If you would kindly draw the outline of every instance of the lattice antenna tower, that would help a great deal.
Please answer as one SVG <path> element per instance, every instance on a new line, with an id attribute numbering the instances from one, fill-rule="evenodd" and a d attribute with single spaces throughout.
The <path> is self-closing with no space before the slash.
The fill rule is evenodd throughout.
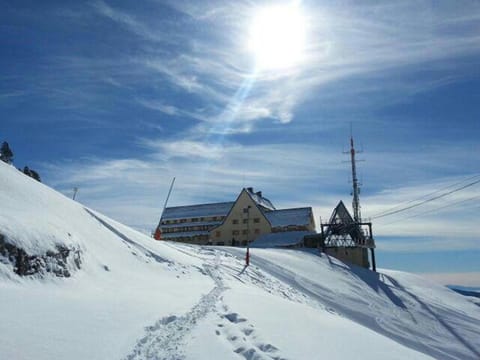
<path id="1" fill-rule="evenodd" d="M 361 217 L 360 194 L 360 184 L 357 175 L 356 167 L 356 163 L 363 160 L 356 160 L 356 154 L 362 151 L 356 151 L 354 145 L 354 141 L 352 132 L 351 128 L 350 147 L 350 152 L 352 176 L 352 183 L 353 189 L 352 194 L 353 198 L 352 203 L 354 222 L 361 223 Z"/>
<path id="2" fill-rule="evenodd" d="M 356 169 L 356 161 L 355 156 L 356 152 L 354 146 L 354 141 L 352 135 L 350 141 L 351 147 L 350 151 L 351 157 L 352 177 L 353 191 L 353 199 L 352 203 L 354 218 L 355 222 L 361 222 L 360 200 L 359 198 L 360 192 L 360 188 L 357 176 Z"/>

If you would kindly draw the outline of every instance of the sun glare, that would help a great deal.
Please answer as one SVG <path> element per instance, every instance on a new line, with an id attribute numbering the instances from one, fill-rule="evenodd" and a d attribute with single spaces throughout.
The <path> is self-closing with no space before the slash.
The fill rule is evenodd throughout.
<path id="1" fill-rule="evenodd" d="M 255 57 L 256 66 L 261 70 L 269 70 L 290 67 L 298 64 L 302 59 L 305 45 L 306 29 L 306 21 L 298 5 L 295 4 L 266 7 L 258 10 L 253 19 L 250 30 L 248 47 Z"/>

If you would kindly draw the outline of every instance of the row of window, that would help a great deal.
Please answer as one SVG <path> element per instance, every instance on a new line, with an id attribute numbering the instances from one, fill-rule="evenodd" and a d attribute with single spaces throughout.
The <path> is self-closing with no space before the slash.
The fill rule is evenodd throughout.
<path id="1" fill-rule="evenodd" d="M 212 226 L 206 225 L 201 225 L 199 226 L 189 226 L 183 227 L 167 228 L 163 229 L 163 232 L 166 233 L 187 232 L 196 231 L 206 231 L 210 230 Z"/>
<path id="2" fill-rule="evenodd" d="M 240 230 L 233 230 L 232 232 L 232 236 L 239 236 L 240 234 L 245 235 L 249 234 L 248 233 L 248 230 L 242 230 L 240 233 Z M 220 238 L 221 236 L 221 231 L 216 231 L 215 233 L 215 237 Z M 259 233 L 260 235 L 260 229 L 254 229 L 254 234 L 258 235 Z"/>
<path id="3" fill-rule="evenodd" d="M 287 225 L 289 226 L 278 227 L 272 228 L 272 232 L 276 233 L 276 232 L 295 231 L 307 231 L 309 230 L 307 226 L 301 225 Z"/>
<path id="4" fill-rule="evenodd" d="M 215 216 L 211 217 L 207 217 L 193 218 L 188 219 L 186 218 L 182 219 L 178 219 L 166 220 L 162 221 L 162 224 L 175 224 L 191 222 L 203 222 L 222 221 L 224 218 L 224 216 Z"/>
<path id="5" fill-rule="evenodd" d="M 239 219 L 232 219 L 232 224 L 237 225 L 235 224 L 239 224 Z M 260 218 L 253 218 L 253 222 L 256 223 L 260 223 Z M 243 224 L 247 224 L 248 223 L 248 219 L 243 219 L 242 222 Z"/>

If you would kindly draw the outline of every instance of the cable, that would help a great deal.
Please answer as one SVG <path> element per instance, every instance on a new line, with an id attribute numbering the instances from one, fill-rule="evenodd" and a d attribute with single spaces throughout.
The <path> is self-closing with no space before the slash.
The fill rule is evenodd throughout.
<path id="1" fill-rule="evenodd" d="M 406 207 L 393 211 L 387 212 L 383 214 L 372 217 L 372 219 L 376 219 L 388 216 L 402 212 L 422 205 L 429 202 L 436 200 L 464 189 L 480 183 L 480 179 L 475 181 L 455 189 L 437 196 L 425 200 L 410 206 Z"/>
<path id="2" fill-rule="evenodd" d="M 454 206 L 474 200 L 479 199 L 480 199 L 480 196 L 476 196 L 458 201 L 439 207 L 422 212 L 414 214 L 386 223 L 382 224 L 384 225 L 388 225 L 396 223 L 405 220 L 417 217 L 426 215 L 437 212 L 440 210 Z"/>
<path id="3" fill-rule="evenodd" d="M 467 178 L 463 180 L 450 185 L 445 186 L 430 193 L 415 199 L 403 202 L 386 210 L 380 212 L 371 216 L 372 219 L 382 217 L 384 214 L 389 213 L 401 207 L 401 206 L 409 204 L 420 200 L 431 196 L 444 190 L 461 184 L 465 182 L 476 178 L 480 176 L 480 173 L 475 175 Z"/>

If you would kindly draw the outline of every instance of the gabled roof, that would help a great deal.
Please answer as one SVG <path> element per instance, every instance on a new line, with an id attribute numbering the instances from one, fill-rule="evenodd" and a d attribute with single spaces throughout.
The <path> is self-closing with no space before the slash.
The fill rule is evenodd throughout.
<path id="1" fill-rule="evenodd" d="M 187 218 L 209 217 L 214 216 L 225 216 L 230 210 L 234 204 L 234 202 L 224 202 L 220 203 L 215 203 L 194 205 L 186 206 L 170 207 L 166 208 L 162 216 L 161 220 L 167 220 Z"/>
<path id="2" fill-rule="evenodd" d="M 270 223 L 272 227 L 283 227 L 291 225 L 308 225 L 311 223 L 312 211 L 312 207 L 305 207 L 303 208 L 296 208 L 268 211 L 264 213 L 265 216 Z"/>
<path id="3" fill-rule="evenodd" d="M 353 218 L 344 204 L 341 200 L 332 213 L 329 223 L 336 223 L 349 224 L 354 223 L 354 219 Z"/>
<path id="4" fill-rule="evenodd" d="M 254 193 L 253 188 L 244 188 L 244 189 L 256 204 L 262 208 L 268 210 L 275 210 L 275 208 L 268 198 L 263 197 L 261 192 L 255 192 Z"/>
<path id="5" fill-rule="evenodd" d="M 326 243 L 330 242 L 337 236 L 349 236 L 351 241 L 357 244 L 361 242 L 365 242 L 365 236 L 362 231 L 358 223 L 356 223 L 346 207 L 341 200 L 335 208 L 330 218 L 330 221 L 325 233 L 326 237 Z"/>

